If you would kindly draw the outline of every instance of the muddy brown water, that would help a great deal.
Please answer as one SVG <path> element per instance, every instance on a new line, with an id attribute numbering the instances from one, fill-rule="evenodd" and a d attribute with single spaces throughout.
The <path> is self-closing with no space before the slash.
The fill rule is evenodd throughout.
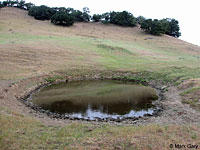
<path id="1" fill-rule="evenodd" d="M 31 103 L 42 108 L 51 112 L 77 118 L 89 119 L 102 118 L 111 118 L 115 119 L 119 118 L 136 117 L 143 116 L 147 114 L 153 115 L 155 106 L 153 102 L 158 99 L 158 97 L 155 89 L 149 87 L 138 85 L 131 83 L 126 83 L 119 81 L 73 81 L 75 82 L 63 83 L 49 86 L 42 89 L 38 92 L 32 96 Z"/>

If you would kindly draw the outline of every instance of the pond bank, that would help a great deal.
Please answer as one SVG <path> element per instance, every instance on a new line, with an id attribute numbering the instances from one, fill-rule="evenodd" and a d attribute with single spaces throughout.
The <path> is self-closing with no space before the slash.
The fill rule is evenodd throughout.
<path id="1" fill-rule="evenodd" d="M 180 91 L 175 87 L 170 85 L 164 85 L 160 83 L 154 81 L 147 83 L 142 78 L 142 82 L 141 82 L 135 78 L 128 79 L 125 75 L 129 74 L 129 76 L 134 75 L 132 76 L 136 75 L 132 73 L 119 73 L 115 74 L 111 74 L 107 76 L 96 75 L 94 76 L 75 77 L 58 75 L 59 74 L 48 75 L 21 80 L 20 82 L 14 84 L 12 83 L 6 85 L 8 86 L 4 86 L 4 89 L 1 89 L 1 106 L 4 107 L 4 106 L 10 109 L 23 114 L 27 116 L 32 116 L 38 119 L 47 124 L 51 124 L 58 125 L 74 122 L 75 119 L 67 118 L 69 119 L 61 119 L 56 117 L 55 114 L 49 116 L 43 112 L 36 109 L 36 111 L 29 107 L 26 107 L 25 105 L 18 101 L 19 99 L 23 100 L 27 98 L 32 93 L 36 91 L 40 88 L 48 85 L 54 83 L 59 83 L 65 81 L 84 80 L 88 79 L 93 80 L 100 80 L 109 79 L 118 80 L 141 83 L 142 84 L 148 85 L 155 88 L 160 90 L 163 96 L 163 100 L 159 101 L 159 104 L 162 109 L 160 110 L 154 115 L 150 117 L 149 116 L 145 116 L 141 118 L 134 118 L 123 120 L 118 121 L 108 120 L 110 121 L 102 120 L 92 121 L 92 125 L 93 124 L 104 123 L 123 125 L 121 124 L 147 124 L 152 123 L 165 124 L 169 123 L 176 124 L 185 124 L 189 123 L 194 124 L 198 124 L 200 121 L 200 113 L 191 108 L 187 105 L 182 104 L 180 95 Z M 87 123 L 91 121 L 86 120 L 80 120 L 75 120 L 75 122 L 79 121 Z M 118 78 L 121 76 L 123 78 Z"/>

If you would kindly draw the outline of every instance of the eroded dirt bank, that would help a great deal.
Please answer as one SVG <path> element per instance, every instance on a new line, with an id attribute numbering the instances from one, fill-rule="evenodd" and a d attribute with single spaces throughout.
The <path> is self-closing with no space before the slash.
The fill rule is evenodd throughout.
<path id="1" fill-rule="evenodd" d="M 77 121 L 79 120 L 66 119 L 50 118 L 47 114 L 36 111 L 24 105 L 19 99 L 26 97 L 33 91 L 42 86 L 49 84 L 49 82 L 59 82 L 67 80 L 77 80 L 94 79 L 92 80 L 99 79 L 105 79 L 103 78 L 109 79 L 115 76 L 123 76 L 125 73 L 116 73 L 118 74 L 107 75 L 103 76 L 99 74 L 88 76 L 89 75 L 83 76 L 74 77 L 68 76 L 62 76 L 53 74 L 51 75 L 47 75 L 29 78 L 30 79 L 25 79 L 15 83 L 4 81 L 0 81 L 0 104 L 2 108 L 6 108 L 17 113 L 21 114 L 25 116 L 30 116 L 35 118 L 46 124 L 55 125 L 62 125 L 73 122 Z M 177 87 L 169 85 L 165 85 L 151 81 L 150 85 L 162 90 L 163 92 L 163 99 L 158 103 L 162 107 L 162 111 L 157 114 L 159 115 L 151 116 L 146 116 L 139 119 L 133 120 L 133 119 L 116 122 L 117 121 L 105 121 L 101 122 L 101 123 L 106 124 L 119 124 L 117 125 L 126 124 L 148 124 L 152 123 L 157 124 L 176 124 L 178 125 L 183 124 L 187 124 L 198 125 L 200 121 L 200 112 L 193 109 L 188 105 L 182 103 L 182 100 L 180 96 L 180 91 Z M 93 121 L 90 123 L 96 124 L 100 123 L 100 121 Z M 6 113 L 5 109 L 1 109 L 1 113 Z M 84 121 L 80 121 L 86 123 L 89 121 Z"/>

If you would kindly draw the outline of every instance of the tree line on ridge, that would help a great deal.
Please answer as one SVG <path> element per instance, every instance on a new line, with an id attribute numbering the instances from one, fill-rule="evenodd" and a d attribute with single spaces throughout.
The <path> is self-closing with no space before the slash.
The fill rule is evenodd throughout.
<path id="1" fill-rule="evenodd" d="M 73 25 L 76 22 L 101 22 L 104 24 L 113 24 L 126 27 L 131 27 L 140 26 L 141 29 L 150 34 L 157 35 L 167 34 L 173 37 L 177 37 L 181 36 L 179 25 L 179 22 L 175 19 L 167 18 L 159 20 L 157 19 L 146 19 L 144 16 L 134 17 L 132 13 L 125 11 L 119 12 L 111 11 L 113 12 L 108 12 L 101 14 L 95 14 L 91 16 L 89 8 L 85 7 L 84 7 L 82 11 L 73 9 L 74 8 L 56 7 L 49 7 L 44 5 L 38 6 L 36 6 L 32 3 L 27 3 L 23 0 L 7 0 L 5 1 L 0 1 L 0 8 L 5 7 L 15 7 L 21 9 L 27 10 L 29 15 L 33 17 L 38 20 L 51 20 L 52 23 L 56 25 L 69 26 Z"/>

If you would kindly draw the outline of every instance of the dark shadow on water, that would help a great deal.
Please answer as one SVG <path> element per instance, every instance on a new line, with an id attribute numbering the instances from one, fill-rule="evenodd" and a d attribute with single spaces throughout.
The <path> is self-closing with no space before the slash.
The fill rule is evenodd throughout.
<path id="1" fill-rule="evenodd" d="M 38 93 L 33 96 L 32 101 L 35 105 L 43 107 L 43 108 L 60 114 L 64 114 L 68 116 L 83 118 L 96 118 L 94 117 L 103 118 L 131 117 L 142 116 L 146 114 L 153 114 L 153 108 L 155 107 L 152 103 L 153 101 L 158 99 L 155 89 L 148 87 L 127 83 L 116 81 L 83 81 L 81 82 L 72 82 L 65 84 L 64 83 L 56 85 L 52 85 L 48 87 L 43 89 Z"/>

